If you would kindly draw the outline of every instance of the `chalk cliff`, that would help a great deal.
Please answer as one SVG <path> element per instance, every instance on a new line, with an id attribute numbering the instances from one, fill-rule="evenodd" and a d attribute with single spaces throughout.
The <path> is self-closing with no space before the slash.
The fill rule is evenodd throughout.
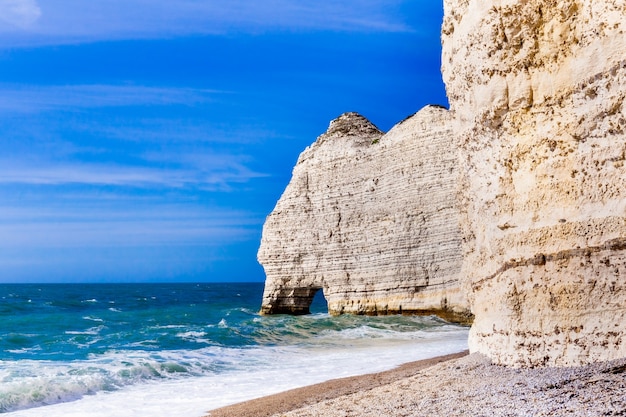
<path id="1" fill-rule="evenodd" d="M 512 365 L 572 365 L 626 356 L 626 107 L 626 8 L 623 1 L 559 0 L 444 0 L 443 49 L 443 73 L 462 153 L 460 171 L 466 174 L 460 186 L 461 226 L 465 243 L 463 271 L 475 318 L 470 337 L 470 350 L 484 353 L 498 363 Z"/>
<path id="2" fill-rule="evenodd" d="M 469 321 L 468 302 L 475 317 L 469 341 L 471 351 L 484 353 L 498 364 L 521 366 L 566 366 L 626 357 L 626 51 L 626 8 L 621 0 L 444 0 L 442 71 L 452 111 L 428 106 L 385 135 L 361 116 L 349 112 L 332 122 L 327 132 L 301 154 L 288 187 L 265 224 L 259 256 L 267 275 L 262 312 L 305 314 L 316 291 L 323 289 L 331 313 L 383 314 L 388 313 L 436 313 L 456 321 Z"/>
<path id="3" fill-rule="evenodd" d="M 461 265 L 460 233 L 456 203 L 457 149 L 448 111 L 439 107 L 429 106 L 397 125 L 385 135 L 357 113 L 347 113 L 332 121 L 327 131 L 300 155 L 291 180 L 264 226 L 258 258 L 267 273 L 261 312 L 300 314 L 307 313 L 314 294 L 321 288 L 327 300 L 330 313 L 381 314 L 407 313 L 436 314 L 451 320 L 466 322 L 470 319 L 467 301 L 459 286 L 459 273 Z"/>

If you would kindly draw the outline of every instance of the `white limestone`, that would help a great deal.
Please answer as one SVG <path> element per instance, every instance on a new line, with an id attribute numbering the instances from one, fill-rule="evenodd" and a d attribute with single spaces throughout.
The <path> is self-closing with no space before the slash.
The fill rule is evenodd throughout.
<path id="1" fill-rule="evenodd" d="M 626 356 L 626 109 L 623 104 L 626 92 L 626 7 L 623 1 L 559 0 L 444 0 L 445 16 L 443 27 L 443 73 L 462 152 L 460 172 L 465 174 L 460 187 L 461 226 L 464 239 L 463 275 L 475 318 L 470 337 L 470 351 L 483 353 L 498 363 L 525 366 L 548 365 L 574 365 Z"/>
<path id="2" fill-rule="evenodd" d="M 622 0 L 444 0 L 443 45 L 443 74 L 452 111 L 428 107 L 384 135 L 364 119 L 349 113 L 333 122 L 327 133 L 301 155 L 288 188 L 265 225 L 259 259 L 268 273 L 262 311 L 305 313 L 315 291 L 323 288 L 332 313 L 378 314 L 403 312 L 436 313 L 457 319 L 470 318 L 467 311 L 468 300 L 475 318 L 470 335 L 470 351 L 484 353 L 496 363 L 517 366 L 569 366 L 626 357 L 626 33 L 626 7 Z"/>
<path id="3" fill-rule="evenodd" d="M 457 184 L 457 149 L 448 111 L 431 105 L 396 126 L 385 135 L 363 117 L 349 112 L 332 121 L 327 132 L 301 154 L 290 182 L 265 224 L 258 258 L 267 275 L 262 308 L 263 313 L 306 313 L 315 292 L 322 288 L 331 313 L 382 314 L 409 313 L 436 314 L 449 319 L 464 322 L 469 320 L 467 300 L 460 290 L 458 274 L 461 266 L 460 233 L 455 199 Z"/>

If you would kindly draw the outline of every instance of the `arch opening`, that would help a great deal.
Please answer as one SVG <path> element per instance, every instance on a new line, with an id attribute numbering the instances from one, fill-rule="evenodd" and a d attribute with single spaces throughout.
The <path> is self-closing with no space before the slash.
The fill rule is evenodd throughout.
<path id="1" fill-rule="evenodd" d="M 312 305 L 315 312 L 328 312 L 328 306 L 321 287 L 289 287 L 287 288 L 280 288 L 265 295 L 261 309 L 261 314 L 278 314 L 301 315 L 310 314 Z"/>
<path id="2" fill-rule="evenodd" d="M 310 305 L 309 310 L 311 314 L 322 313 L 328 313 L 328 303 L 322 288 L 316 288 Z"/>

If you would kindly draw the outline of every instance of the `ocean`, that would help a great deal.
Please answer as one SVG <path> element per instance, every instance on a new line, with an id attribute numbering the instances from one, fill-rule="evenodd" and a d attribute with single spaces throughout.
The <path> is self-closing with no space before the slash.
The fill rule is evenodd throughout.
<path id="1" fill-rule="evenodd" d="M 388 316 L 384 317 L 348 316 L 331 317 L 327 313 L 325 301 L 321 296 L 314 299 L 311 316 L 259 316 L 263 283 L 177 284 L 0 284 L 0 412 L 9 416 L 36 417 L 139 417 L 202 417 L 210 409 L 330 379 L 385 370 L 407 362 L 466 350 L 468 328 L 448 323 L 435 317 Z"/>

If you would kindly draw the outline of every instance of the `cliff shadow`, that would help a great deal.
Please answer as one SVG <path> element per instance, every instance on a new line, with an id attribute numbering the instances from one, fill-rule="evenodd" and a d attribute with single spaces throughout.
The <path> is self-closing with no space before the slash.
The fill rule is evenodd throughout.
<path id="1" fill-rule="evenodd" d="M 280 314 L 303 315 L 314 313 L 328 312 L 328 304 L 325 298 L 321 287 L 313 286 L 306 287 L 283 287 L 276 289 L 265 290 L 260 314 Z"/>

